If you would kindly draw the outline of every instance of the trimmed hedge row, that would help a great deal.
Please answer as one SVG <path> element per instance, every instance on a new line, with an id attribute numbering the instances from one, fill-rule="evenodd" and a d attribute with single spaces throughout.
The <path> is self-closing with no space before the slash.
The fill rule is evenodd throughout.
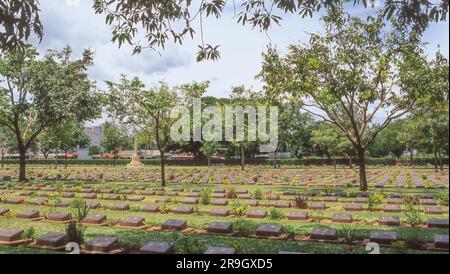
<path id="1" fill-rule="evenodd" d="M 280 159 L 279 162 L 282 165 L 305 166 L 323 166 L 332 165 L 334 161 L 324 158 L 308 158 L 306 159 Z M 118 159 L 115 161 L 111 159 L 93 159 L 87 160 L 72 159 L 67 160 L 67 165 L 104 165 L 111 166 L 115 164 L 119 166 L 127 165 L 130 161 L 130 159 Z M 369 165 L 389 166 L 400 165 L 410 165 L 410 161 L 405 159 L 399 160 L 388 157 L 390 158 L 367 158 L 365 162 Z M 167 159 L 166 164 L 174 166 L 207 166 L 207 160 L 171 160 Z M 248 159 L 245 164 L 254 165 L 274 165 L 274 160 L 270 159 Z M 215 165 L 240 165 L 240 159 L 227 159 L 225 160 L 214 160 L 212 164 Z M 430 165 L 434 164 L 434 158 L 419 158 L 414 160 L 414 165 L 421 166 Z M 54 165 L 54 160 L 39 160 L 27 160 L 27 164 L 46 165 Z M 142 162 L 146 165 L 160 165 L 160 159 L 143 159 Z M 349 159 L 337 159 L 336 162 L 339 165 L 349 165 Z M 13 159 L 5 159 L 4 164 L 19 164 L 19 160 Z M 448 157 L 443 160 L 444 165 L 448 166 L 449 162 Z M 64 165 L 66 161 L 61 159 L 58 163 L 60 165 Z M 357 164 L 358 160 L 353 158 L 353 164 Z"/>

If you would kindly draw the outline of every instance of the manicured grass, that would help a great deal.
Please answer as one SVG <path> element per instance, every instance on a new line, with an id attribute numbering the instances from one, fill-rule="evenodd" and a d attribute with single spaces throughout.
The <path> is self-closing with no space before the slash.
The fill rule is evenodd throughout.
<path id="1" fill-rule="evenodd" d="M 334 213 L 344 213 L 344 205 L 353 201 L 351 197 L 339 198 L 339 202 L 324 202 L 328 208 L 322 212 L 308 209 L 282 208 L 276 209 L 285 215 L 290 211 L 308 211 L 311 221 L 291 221 L 284 219 L 273 220 L 268 217 L 264 219 L 256 219 L 229 217 L 214 217 L 209 215 L 210 209 L 219 207 L 231 209 L 231 206 L 193 205 L 196 213 L 188 215 L 168 213 L 143 213 L 138 210 L 144 205 L 156 204 L 155 199 L 163 196 L 145 196 L 144 200 L 139 202 L 123 201 L 109 201 L 102 198 L 111 194 L 97 194 L 97 201 L 102 204 L 102 209 L 90 210 L 90 213 L 104 214 L 108 216 L 108 222 L 115 224 L 127 216 L 141 216 L 145 218 L 147 226 L 158 227 L 168 219 L 182 219 L 187 221 L 189 229 L 205 230 L 208 224 L 214 221 L 232 222 L 235 231 L 243 235 L 252 235 L 260 223 L 281 224 L 287 235 L 298 238 L 309 234 L 314 228 L 322 226 L 336 228 L 338 232 L 343 230 L 343 225 L 329 222 Z M 86 240 L 101 235 L 112 235 L 119 238 L 124 246 L 137 249 L 151 240 L 169 241 L 175 243 L 178 253 L 204 252 L 205 247 L 214 246 L 235 247 L 240 253 L 276 253 L 280 250 L 309 253 L 349 253 L 349 247 L 345 244 L 313 243 L 288 240 L 277 240 L 246 237 L 216 236 L 196 233 L 185 237 L 178 233 L 155 231 L 139 231 L 109 227 L 96 227 L 88 226 L 86 232 Z M 423 241 L 432 242 L 435 234 L 449 234 L 449 229 L 431 229 L 424 226 L 428 218 L 448 218 L 448 207 L 442 207 L 445 214 L 437 215 L 421 214 L 423 226 L 414 228 L 410 227 L 379 226 L 376 223 L 379 216 L 399 216 L 402 222 L 406 221 L 405 213 L 384 213 L 381 204 L 373 211 L 345 212 L 353 216 L 354 223 L 345 225 L 348 228 L 357 230 L 358 240 L 367 239 L 372 230 L 387 230 L 397 232 L 399 240 L 405 241 L 417 238 Z M 316 183 L 337 180 L 330 169 L 310 168 L 300 170 L 302 173 L 292 180 L 299 183 L 299 176 L 310 176 L 313 171 L 316 177 L 309 187 L 294 185 L 283 186 L 278 184 L 268 185 L 259 182 L 255 185 L 239 184 L 205 184 L 181 182 L 177 183 L 169 183 L 166 189 L 183 188 L 185 193 L 201 188 L 246 189 L 251 193 L 256 189 L 266 192 L 281 194 L 285 191 L 294 191 L 305 196 L 312 190 L 326 191 L 325 187 L 315 185 Z M 405 196 L 428 194 L 435 196 L 439 193 L 449 189 L 436 189 L 430 180 L 424 178 L 423 182 L 426 188 L 417 188 L 410 182 L 403 188 L 395 188 L 395 178 L 401 172 L 415 172 L 419 177 L 430 170 L 416 170 L 397 168 L 388 168 L 385 173 L 379 173 L 371 184 L 370 192 L 381 192 L 386 196 L 399 193 Z M 25 229 L 30 226 L 34 227 L 38 236 L 51 231 L 64 232 L 64 225 L 41 222 L 31 222 L 14 218 L 0 218 L 0 228 L 20 228 Z M 78 180 L 57 181 L 53 180 L 37 180 L 42 183 L 52 185 L 56 183 L 88 185 L 95 189 L 107 187 L 127 187 L 144 186 L 148 189 L 159 187 L 156 182 L 105 182 L 82 182 Z M 48 169 L 44 167 L 38 171 L 45 174 L 54 174 L 76 170 L 80 172 L 111 172 L 117 174 L 127 172 L 125 168 L 95 167 L 71 167 L 67 170 L 61 169 Z M 12 216 L 25 209 L 36 209 L 47 215 L 51 212 L 71 212 L 71 208 L 50 208 L 45 206 L 0 204 L 0 207 L 10 208 Z M 249 178 L 255 174 L 263 173 L 268 174 L 277 173 L 278 178 L 283 177 L 279 170 L 266 170 L 260 167 L 255 167 L 241 174 L 237 168 L 218 168 L 211 170 L 213 181 L 215 171 L 227 172 L 233 171 Z M 171 167 L 169 170 L 178 174 L 186 172 L 194 172 L 197 181 L 210 171 L 205 168 Z M 128 203 L 131 208 L 127 211 L 111 211 L 106 208 L 116 203 Z M 393 175 L 391 179 L 383 188 L 372 187 L 375 182 L 387 174 Z M 171 201 L 164 204 L 173 209 L 182 205 L 181 201 L 185 196 L 170 197 Z M 360 192 L 357 187 L 344 186 L 332 191 L 344 191 L 351 196 Z M 269 210 L 273 207 L 263 198 L 257 208 Z M 352 246 L 352 253 L 366 253 L 363 246 Z M 400 251 L 394 248 L 382 248 L 387 253 L 394 253 Z M 281 200 L 290 201 L 295 196 L 281 195 Z M 324 194 L 320 197 L 309 197 L 309 202 L 322 200 Z M 146 168 L 145 172 L 158 173 L 157 168 Z M 429 253 L 428 251 L 408 250 L 409 253 Z M 30 197 L 23 197 L 28 201 L 37 197 L 34 195 Z M 22 191 L 16 189 L 14 197 Z M 135 190 L 134 195 L 139 195 L 141 191 Z M 363 208 L 367 210 L 367 205 L 363 203 Z M 78 198 L 82 193 L 76 193 Z M 67 201 L 74 200 L 63 198 Z M 422 210 L 425 206 L 419 206 Z M 119 194 L 123 198 L 127 197 Z"/>
<path id="2" fill-rule="evenodd" d="M 265 254 L 273 254 L 279 251 L 286 251 L 307 253 L 324 254 L 349 253 L 349 246 L 342 244 L 316 243 L 300 242 L 285 240 L 278 240 L 243 237 L 220 236 L 200 234 L 191 234 L 183 237 L 181 233 L 123 229 L 112 227 L 99 227 L 87 226 L 85 234 L 86 241 L 98 236 L 108 236 L 117 237 L 124 246 L 135 249 L 139 248 L 149 241 L 167 241 L 175 244 L 177 253 L 202 253 L 208 247 L 214 246 L 227 247 L 234 247 L 240 253 Z M 13 227 L 25 229 L 32 225 L 36 232 L 36 238 L 50 231 L 55 232 L 64 232 L 64 226 L 57 224 L 41 222 L 29 222 L 10 218 L 6 219 L 5 218 L 0 221 L 0 228 Z M 27 253 L 27 249 L 19 248 L 1 248 L 0 252 L 10 253 L 8 251 L 19 253 Z M 351 253 L 366 253 L 364 246 L 351 246 Z M 381 253 L 398 253 L 399 251 L 395 249 L 381 247 Z M 429 253 L 429 252 L 414 250 L 403 251 L 411 253 Z M 33 250 L 29 252 L 41 253 L 41 250 Z"/>

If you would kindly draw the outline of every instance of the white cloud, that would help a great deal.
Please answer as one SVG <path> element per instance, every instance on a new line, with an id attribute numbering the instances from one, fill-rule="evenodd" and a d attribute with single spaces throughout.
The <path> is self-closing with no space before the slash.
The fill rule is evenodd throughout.
<path id="1" fill-rule="evenodd" d="M 292 43 L 307 42 L 307 32 L 319 32 L 322 25 L 318 19 L 319 15 L 302 20 L 298 15 L 285 15 L 280 27 L 273 27 L 267 34 L 259 32 L 248 26 L 237 24 L 232 7 L 228 7 L 220 20 L 206 20 L 205 37 L 206 41 L 215 44 L 220 44 L 222 58 L 217 62 L 209 62 L 197 63 L 195 59 L 199 37 L 194 41 L 186 40 L 183 46 L 169 45 L 160 55 L 152 50 L 144 50 L 140 55 L 132 56 L 130 47 L 126 46 L 120 49 L 111 42 L 111 28 L 105 24 L 103 15 L 96 15 L 92 8 L 92 1 L 60 0 L 58 1 L 41 1 L 41 16 L 45 29 L 45 35 L 42 42 L 38 47 L 42 53 L 47 48 L 59 49 L 67 44 L 71 46 L 76 54 L 80 54 L 84 48 L 91 48 L 96 52 L 95 59 L 95 65 L 89 74 L 101 85 L 104 80 L 117 80 L 121 72 L 133 76 L 138 76 L 150 86 L 160 80 L 165 80 L 171 85 L 177 85 L 185 82 L 211 80 L 211 85 L 207 95 L 224 97 L 228 95 L 231 86 L 240 85 L 252 86 L 257 89 L 261 87 L 261 83 L 253 78 L 261 69 L 261 53 L 265 50 L 268 42 L 274 45 L 284 53 L 288 45 Z M 439 44 L 444 55 L 448 57 L 448 23 L 431 24 L 430 29 L 424 35 L 426 41 L 430 42 L 428 49 L 429 54 L 434 52 Z M 353 13 L 361 15 L 373 12 L 373 10 L 359 8 L 354 8 Z"/>

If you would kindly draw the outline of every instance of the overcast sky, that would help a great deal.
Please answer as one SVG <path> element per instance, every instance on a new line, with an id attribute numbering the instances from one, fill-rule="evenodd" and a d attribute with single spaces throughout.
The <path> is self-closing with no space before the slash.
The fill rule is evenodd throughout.
<path id="1" fill-rule="evenodd" d="M 130 47 L 125 46 L 118 50 L 118 45 L 111 42 L 111 34 L 110 27 L 105 24 L 103 15 L 95 15 L 90 0 L 41 0 L 41 16 L 45 29 L 45 35 L 42 42 L 38 47 L 42 52 L 48 49 L 60 49 L 65 45 L 70 45 L 73 49 L 75 54 L 80 54 L 84 48 L 90 48 L 95 51 L 95 64 L 89 74 L 102 88 L 104 80 L 117 80 L 120 74 L 124 73 L 131 76 L 139 76 L 147 85 L 151 85 L 160 80 L 166 80 L 171 86 L 192 81 L 210 80 L 212 84 L 208 91 L 209 95 L 224 97 L 228 95 L 231 86 L 244 84 L 258 89 L 261 84 L 253 78 L 259 71 L 261 67 L 261 53 L 265 50 L 268 43 L 276 45 L 282 52 L 291 43 L 306 42 L 307 38 L 306 32 L 319 32 L 322 28 L 318 16 L 302 20 L 297 16 L 284 16 L 281 27 L 273 27 L 268 34 L 253 30 L 249 26 L 243 27 L 233 19 L 233 11 L 230 7 L 219 21 L 213 20 L 207 23 L 205 34 L 206 41 L 215 44 L 220 44 L 221 58 L 218 62 L 207 62 L 197 63 L 195 59 L 197 50 L 198 39 L 194 41 L 189 40 L 182 46 L 174 46 L 170 44 L 160 55 L 152 50 L 144 50 L 141 54 L 132 56 Z M 449 24 L 445 23 L 433 24 L 425 34 L 424 40 L 430 43 L 428 47 L 429 52 L 435 52 L 439 44 L 443 53 L 448 57 L 448 40 Z M 351 12 L 363 14 L 369 11 L 361 6 Z"/>
<path id="2" fill-rule="evenodd" d="M 234 13 L 231 7 L 227 9 L 220 20 L 211 20 L 207 22 L 205 30 L 205 39 L 212 44 L 220 44 L 221 58 L 218 62 L 207 62 L 197 63 L 195 59 L 199 37 L 194 40 L 186 40 L 183 46 L 175 46 L 169 43 L 165 51 L 161 51 L 161 55 L 151 50 L 144 50 L 141 54 L 132 56 L 130 46 L 125 46 L 118 50 L 118 45 L 111 42 L 111 28 L 105 24 L 103 15 L 96 15 L 93 10 L 91 0 L 41 0 L 41 16 L 45 29 L 45 35 L 41 43 L 33 42 L 43 54 L 46 49 L 60 49 L 69 44 L 74 49 L 74 54 L 79 56 L 85 48 L 90 48 L 95 51 L 95 63 L 90 72 L 90 76 L 96 81 L 99 88 L 103 88 L 105 80 L 117 80 L 121 73 L 140 77 L 148 87 L 162 79 L 172 85 L 177 85 L 188 82 L 210 80 L 211 84 L 206 94 L 218 97 L 227 97 L 232 86 L 243 85 L 257 89 L 261 87 L 261 83 L 253 78 L 261 69 L 261 54 L 270 42 L 283 52 L 289 44 L 306 42 L 308 37 L 307 32 L 318 32 L 322 30 L 322 25 L 319 19 L 319 15 L 302 20 L 299 16 L 291 15 L 283 15 L 282 27 L 273 27 L 267 34 L 254 30 L 249 26 L 242 27 L 233 17 Z M 448 40 L 449 26 L 448 22 L 432 24 L 424 36 L 424 40 L 429 43 L 427 50 L 431 55 L 436 51 L 439 45 L 444 55 L 448 57 L 449 47 Z M 365 16 L 371 10 L 361 7 L 351 8 L 352 14 Z"/>

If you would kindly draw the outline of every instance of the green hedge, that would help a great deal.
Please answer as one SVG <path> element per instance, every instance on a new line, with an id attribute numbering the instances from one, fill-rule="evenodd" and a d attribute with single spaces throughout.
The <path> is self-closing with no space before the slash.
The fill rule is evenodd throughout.
<path id="1" fill-rule="evenodd" d="M 280 159 L 279 161 L 281 165 L 304 166 L 325 166 L 333 164 L 331 160 L 324 158 L 306 158 L 304 159 Z M 115 164 L 119 166 L 127 165 L 130 161 L 130 159 L 118 159 L 115 161 L 111 159 L 96 159 L 84 160 L 72 159 L 67 161 L 67 165 L 104 165 L 111 166 Z M 393 166 L 397 164 L 407 165 L 410 161 L 403 159 L 399 161 L 390 157 L 384 158 L 367 158 L 367 165 L 386 166 Z M 167 160 L 167 165 L 180 166 L 207 166 L 207 160 L 197 160 L 193 161 L 189 160 Z M 245 164 L 254 165 L 273 165 L 275 160 L 264 159 L 248 159 Z M 227 159 L 218 161 L 214 160 L 212 165 L 240 165 L 240 159 Z M 434 163 L 434 158 L 419 158 L 414 160 L 414 165 L 420 166 L 433 165 Z M 27 164 L 54 165 L 54 160 L 28 160 Z M 160 165 L 160 159 L 143 159 L 142 162 L 146 165 Z M 339 165 L 349 165 L 349 159 L 337 159 L 336 162 Z M 3 161 L 6 164 L 19 164 L 19 160 L 13 159 L 7 159 Z M 444 164 L 448 166 L 449 158 L 443 159 Z M 61 159 L 58 163 L 60 165 L 64 165 L 66 161 Z M 353 159 L 353 164 L 357 165 L 357 159 Z"/>

